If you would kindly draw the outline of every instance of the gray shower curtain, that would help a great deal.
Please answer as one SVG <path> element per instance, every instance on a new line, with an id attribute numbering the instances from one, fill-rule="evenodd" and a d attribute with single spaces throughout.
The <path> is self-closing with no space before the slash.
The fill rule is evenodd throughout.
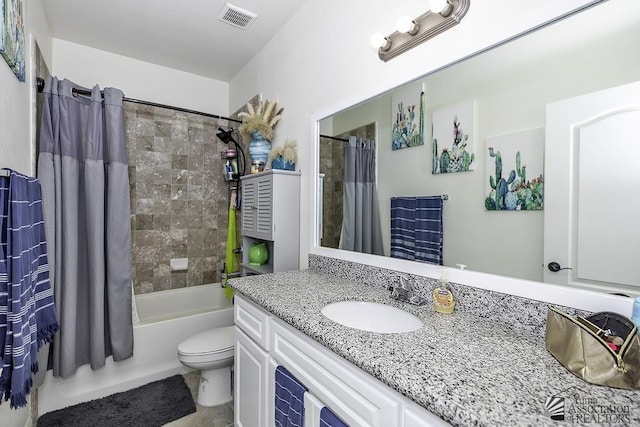
<path id="1" fill-rule="evenodd" d="M 343 201 L 343 220 L 339 248 L 352 251 L 380 255 L 384 255 L 383 248 L 376 183 L 375 162 L 375 141 L 350 136 L 345 148 L 344 182 Z"/>
<path id="2" fill-rule="evenodd" d="M 105 88 L 103 97 L 98 86 L 93 87 L 89 96 L 73 95 L 72 88 L 84 89 L 67 80 L 60 81 L 54 77 L 49 77 L 45 84 L 38 165 L 38 177 L 42 185 L 42 195 L 52 282 L 60 327 L 52 345 L 53 376 L 71 376 L 79 366 L 90 363 L 92 370 L 102 367 L 110 354 L 117 361 L 131 357 L 133 353 L 131 270 L 131 239 L 128 168 L 124 126 L 123 95 L 119 89 Z"/>

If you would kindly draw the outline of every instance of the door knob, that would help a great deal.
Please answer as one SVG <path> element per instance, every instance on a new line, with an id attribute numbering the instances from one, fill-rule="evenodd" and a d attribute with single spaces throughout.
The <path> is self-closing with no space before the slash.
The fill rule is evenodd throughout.
<path id="1" fill-rule="evenodd" d="M 557 272 L 561 270 L 572 270 L 572 268 L 568 267 L 561 267 L 561 265 L 559 263 L 555 262 L 550 262 L 547 267 L 548 267 L 549 270 L 553 272 Z"/>

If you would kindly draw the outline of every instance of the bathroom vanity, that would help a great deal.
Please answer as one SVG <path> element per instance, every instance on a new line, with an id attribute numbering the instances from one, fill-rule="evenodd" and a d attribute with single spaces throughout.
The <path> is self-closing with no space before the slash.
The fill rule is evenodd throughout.
<path id="1" fill-rule="evenodd" d="M 235 422 L 237 426 L 271 426 L 274 418 L 275 370 L 279 364 L 284 366 L 309 389 L 305 396 L 305 425 L 318 426 L 318 417 L 322 407 L 327 406 L 351 426 L 398 426 L 449 425 L 439 418 L 333 353 L 323 346 L 273 315 L 243 297 L 236 297 L 235 306 L 236 337 L 235 356 Z"/>
<path id="2" fill-rule="evenodd" d="M 453 289 L 460 297 L 460 307 L 451 315 L 436 313 L 432 305 L 414 306 L 389 299 L 389 292 L 365 276 L 358 280 L 316 270 L 307 270 L 234 279 L 231 283 L 236 292 L 235 318 L 237 335 L 236 345 L 235 390 L 236 426 L 273 425 L 274 372 L 277 365 L 283 365 L 309 389 L 305 414 L 314 418 L 322 405 L 326 406 L 351 426 L 488 425 L 557 425 L 546 408 L 550 399 L 565 397 L 565 419 L 575 425 L 593 422 L 576 416 L 587 404 L 613 406 L 633 424 L 640 422 L 640 392 L 615 389 L 591 385 L 572 375 L 547 352 L 544 341 L 544 319 L 535 319 L 546 312 L 546 305 L 522 298 L 513 307 L 514 313 L 505 312 L 500 302 L 514 297 L 452 284 Z M 413 314 L 425 323 L 419 330 L 407 333 L 379 333 L 353 329 L 329 320 L 320 311 L 330 303 L 345 300 L 369 301 L 391 305 Z M 497 310 L 485 312 L 474 310 L 464 299 L 477 299 L 479 304 Z"/>

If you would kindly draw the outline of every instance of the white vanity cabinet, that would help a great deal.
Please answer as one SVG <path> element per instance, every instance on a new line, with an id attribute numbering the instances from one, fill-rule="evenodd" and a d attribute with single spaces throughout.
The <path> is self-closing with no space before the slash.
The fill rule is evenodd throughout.
<path id="1" fill-rule="evenodd" d="M 264 427 L 272 425 L 268 420 L 273 420 L 273 410 L 269 411 L 268 403 L 273 401 L 273 385 L 269 385 L 269 380 L 273 381 L 273 371 L 269 364 L 269 335 L 268 331 L 270 314 L 236 295 L 234 307 L 234 318 L 236 337 L 234 357 L 235 368 L 234 373 L 234 422 L 237 427 Z"/>
<path id="2" fill-rule="evenodd" d="M 235 410 L 235 425 L 241 427 L 268 427 L 267 419 L 267 383 L 269 378 L 268 369 L 269 354 L 262 349 L 244 333 L 236 329 L 234 382 L 235 382 L 234 400 Z"/>
<path id="3" fill-rule="evenodd" d="M 235 388 L 235 420 L 237 426 L 272 426 L 274 422 L 273 410 L 274 400 L 274 374 L 277 366 L 282 365 L 307 387 L 308 392 L 305 396 L 305 427 L 317 426 L 320 409 L 325 405 L 351 427 L 361 426 L 382 427 L 409 427 L 449 425 L 442 420 L 342 358 L 296 329 L 237 294 L 235 298 L 236 343 Z"/>
<path id="4" fill-rule="evenodd" d="M 243 273 L 269 273 L 299 269 L 300 183 L 300 173 L 296 172 L 280 170 L 269 170 L 261 173 L 242 176 L 241 230 L 243 251 L 242 264 Z M 253 243 L 266 243 L 269 251 L 269 259 L 265 265 L 253 265 L 249 263 L 249 251 Z"/>

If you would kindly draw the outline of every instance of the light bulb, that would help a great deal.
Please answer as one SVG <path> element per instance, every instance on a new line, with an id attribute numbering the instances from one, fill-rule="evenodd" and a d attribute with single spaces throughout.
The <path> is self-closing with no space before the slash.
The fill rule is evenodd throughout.
<path id="1" fill-rule="evenodd" d="M 448 3 L 447 0 L 430 0 L 430 10 L 434 13 L 439 13 L 444 10 Z"/>
<path id="2" fill-rule="evenodd" d="M 370 40 L 371 46 L 377 49 L 383 49 L 390 43 L 388 39 L 380 32 L 376 32 L 371 36 Z"/>
<path id="3" fill-rule="evenodd" d="M 407 33 L 414 35 L 417 31 L 419 27 L 412 19 L 407 16 L 401 16 L 398 20 L 396 24 L 396 28 L 398 32 Z"/>

